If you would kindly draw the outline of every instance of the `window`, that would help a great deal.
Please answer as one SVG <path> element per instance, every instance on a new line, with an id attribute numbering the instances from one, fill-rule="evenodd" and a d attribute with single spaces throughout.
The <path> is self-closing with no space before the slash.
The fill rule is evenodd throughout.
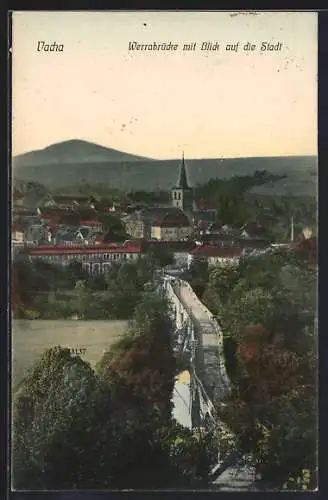
<path id="1" fill-rule="evenodd" d="M 95 274 L 99 274 L 100 272 L 100 264 L 98 263 L 93 265 L 93 270 Z"/>
<path id="2" fill-rule="evenodd" d="M 103 265 L 103 269 L 104 273 L 108 273 L 110 269 L 110 263 L 104 263 Z"/>
<path id="3" fill-rule="evenodd" d="M 177 194 L 176 191 L 174 191 L 173 196 L 174 200 L 178 199 L 177 198 Z"/>
<path id="4" fill-rule="evenodd" d="M 179 192 L 178 195 L 178 199 L 181 200 L 181 192 Z"/>

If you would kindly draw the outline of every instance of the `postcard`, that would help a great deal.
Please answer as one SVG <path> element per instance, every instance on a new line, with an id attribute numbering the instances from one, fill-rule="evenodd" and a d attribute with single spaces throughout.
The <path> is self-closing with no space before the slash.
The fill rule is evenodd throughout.
<path id="1" fill-rule="evenodd" d="M 206 490 L 213 491 L 313 491 L 318 489 L 317 434 L 317 271 L 317 12 L 198 11 L 16 11 L 12 13 L 12 221 L 11 233 L 12 263 L 11 305 L 12 309 L 12 414 L 11 485 L 13 491 Z"/>

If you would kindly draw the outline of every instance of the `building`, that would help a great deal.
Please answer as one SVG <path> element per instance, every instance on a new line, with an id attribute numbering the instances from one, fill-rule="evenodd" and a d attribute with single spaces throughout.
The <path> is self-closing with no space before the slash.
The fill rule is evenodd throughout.
<path id="1" fill-rule="evenodd" d="M 12 226 L 12 243 L 15 244 L 23 244 L 25 240 L 24 229 L 18 225 L 14 223 Z"/>
<path id="2" fill-rule="evenodd" d="M 124 225 L 126 233 L 130 235 L 131 237 L 141 239 L 147 239 L 147 240 L 151 238 L 151 219 L 145 214 L 141 212 L 135 212 L 125 216 L 121 219 Z"/>
<path id="3" fill-rule="evenodd" d="M 79 226 L 80 220 L 80 216 L 71 209 L 67 208 L 47 207 L 38 207 L 37 212 L 41 222 L 46 223 L 50 225 L 64 225 L 68 226 L 75 227 Z"/>
<path id="4" fill-rule="evenodd" d="M 318 265 L 318 255 L 317 236 L 313 233 L 311 229 L 305 228 L 295 241 L 291 242 L 288 248 L 289 251 L 297 255 L 309 263 L 314 265 Z"/>
<path id="5" fill-rule="evenodd" d="M 145 252 L 144 244 L 140 241 L 128 240 L 121 245 L 116 244 L 98 245 L 86 246 L 88 245 L 48 245 L 33 247 L 26 247 L 25 252 L 30 261 L 37 259 L 41 259 L 49 263 L 56 265 L 66 266 L 74 262 L 80 262 L 85 270 L 91 273 L 98 274 L 105 273 L 113 263 L 128 262 L 134 261 L 144 256 Z"/>
<path id="6" fill-rule="evenodd" d="M 27 243 L 41 244 L 50 242 L 51 241 L 52 233 L 48 225 L 42 224 L 38 223 L 40 224 L 32 224 L 28 226 L 25 230 L 25 239 Z"/>
<path id="7" fill-rule="evenodd" d="M 256 222 L 248 222 L 241 227 L 240 231 L 242 236 L 246 238 L 259 237 L 263 237 L 264 239 L 266 235 L 266 231 L 264 227 Z"/>
<path id="8" fill-rule="evenodd" d="M 87 227 L 91 229 L 94 232 L 102 232 L 103 230 L 103 225 L 100 221 L 94 220 L 80 220 L 80 224 L 81 228 L 83 227 Z"/>
<path id="9" fill-rule="evenodd" d="M 171 193 L 172 206 L 176 207 L 183 211 L 192 211 L 193 207 L 193 195 L 192 188 L 188 184 L 185 166 L 184 156 L 183 154 L 179 175 L 178 182 L 176 186 L 172 188 Z"/>
<path id="10" fill-rule="evenodd" d="M 193 232 L 193 228 L 191 223 L 187 215 L 182 212 L 179 208 L 175 213 L 170 212 L 156 218 L 151 227 L 151 238 L 162 241 L 184 241 L 188 240 L 191 236 Z"/>
<path id="11" fill-rule="evenodd" d="M 195 211 L 194 209 L 192 216 L 192 220 L 194 227 L 198 234 L 203 234 L 215 223 L 217 215 L 217 211 L 213 209 L 205 210 L 200 210 L 196 209 Z"/>
<path id="12" fill-rule="evenodd" d="M 222 247 L 205 245 L 201 245 L 196 248 L 189 254 L 188 261 L 188 267 L 190 267 L 193 263 L 198 262 L 207 262 L 210 267 L 217 266 L 238 265 L 240 260 L 244 253 L 243 249 L 239 247 L 228 247 L 226 248 Z"/>
<path id="13" fill-rule="evenodd" d="M 192 232 L 192 225 L 190 221 L 180 209 L 169 205 L 170 206 L 151 206 L 143 208 L 127 215 L 121 219 L 125 227 L 125 232 L 134 238 L 150 240 L 153 238 L 162 239 L 160 235 L 166 235 L 171 232 L 167 229 L 162 231 L 161 227 L 167 224 L 171 227 L 173 227 L 176 234 L 184 235 Z M 175 230 L 180 227 L 188 228 L 185 230 L 179 231 Z"/>

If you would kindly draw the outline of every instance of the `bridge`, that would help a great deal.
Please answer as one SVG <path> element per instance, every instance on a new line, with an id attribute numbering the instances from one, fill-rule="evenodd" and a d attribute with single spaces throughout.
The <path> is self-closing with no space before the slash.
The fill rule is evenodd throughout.
<path id="1" fill-rule="evenodd" d="M 197 383 L 206 400 L 213 402 L 208 406 L 217 408 L 230 393 L 230 382 L 227 374 L 223 349 L 223 337 L 221 329 L 216 319 L 199 299 L 188 282 L 176 277 L 165 275 L 163 279 L 163 289 L 171 308 L 171 314 L 175 329 L 173 343 L 176 353 L 181 356 L 185 355 L 189 356 L 191 376 Z"/>
<path id="2" fill-rule="evenodd" d="M 181 396 L 180 388 L 175 387 L 174 402 L 179 398 L 183 400 L 182 406 L 184 412 L 189 414 L 189 419 L 180 415 L 176 415 L 177 420 L 189 422 L 188 427 L 214 433 L 218 440 L 218 455 L 217 464 L 212 471 L 213 486 L 219 489 L 243 491 L 251 489 L 254 482 L 254 469 L 248 464 L 248 457 L 242 457 L 237 453 L 235 437 L 219 417 L 219 409 L 231 392 L 231 384 L 226 370 L 223 346 L 223 333 L 217 320 L 199 299 L 188 282 L 182 279 L 176 273 L 158 276 L 159 290 L 166 298 L 170 306 L 170 314 L 174 325 L 174 329 L 172 342 L 175 353 L 178 358 L 186 360 L 189 372 L 189 390 Z M 189 395 L 189 401 L 185 400 Z"/>

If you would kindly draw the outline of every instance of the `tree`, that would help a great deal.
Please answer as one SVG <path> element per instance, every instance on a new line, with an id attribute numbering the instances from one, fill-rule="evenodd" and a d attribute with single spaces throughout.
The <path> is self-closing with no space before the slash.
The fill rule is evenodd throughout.
<path id="1" fill-rule="evenodd" d="M 256 259 L 244 259 L 235 270 L 213 270 L 210 274 L 204 297 L 211 310 L 220 316 L 224 337 L 225 352 L 228 356 L 228 370 L 234 384 L 233 394 L 222 412 L 222 418 L 238 437 L 240 449 L 251 452 L 258 472 L 272 487 L 296 489 L 310 489 L 316 486 L 317 469 L 316 456 L 316 373 L 317 362 L 315 314 L 316 306 L 316 275 L 312 267 L 286 252 L 278 252 L 272 255 Z M 301 402 L 304 398 L 304 409 Z"/>
<path id="2" fill-rule="evenodd" d="M 154 266 L 163 267 L 170 265 L 172 265 L 174 261 L 173 253 L 160 247 L 155 246 L 150 253 L 148 258 L 152 263 Z"/>
<path id="3" fill-rule="evenodd" d="M 208 281 L 209 272 L 208 263 L 205 261 L 194 261 L 192 265 L 189 270 L 186 274 L 185 279 L 187 279 L 195 292 L 199 297 L 202 297 L 204 293 L 206 285 Z"/>
<path id="4" fill-rule="evenodd" d="M 88 280 L 89 276 L 87 272 L 83 267 L 81 263 L 77 261 L 72 261 L 67 267 L 68 283 L 69 281 L 70 286 L 75 287 L 76 283 L 80 281 L 86 282 Z"/>
<path id="5" fill-rule="evenodd" d="M 94 461 L 96 457 L 94 451 L 95 433 L 91 431 L 91 424 L 97 383 L 90 367 L 80 359 L 72 356 L 69 350 L 57 347 L 47 350 L 34 368 L 19 387 L 14 397 L 13 441 L 14 483 L 16 489 L 57 489 L 89 487 L 93 484 Z"/>
<path id="6" fill-rule="evenodd" d="M 90 306 L 91 296 L 90 292 L 86 286 L 84 281 L 77 281 L 75 288 L 74 295 L 73 303 L 72 304 L 73 308 L 80 319 L 88 319 L 88 311 Z"/>
<path id="7" fill-rule="evenodd" d="M 167 303 L 153 292 L 144 292 L 141 302 L 137 305 L 132 322 L 125 340 L 121 340 L 108 351 L 104 356 L 98 368 L 104 379 L 111 379 L 113 371 L 121 378 L 135 396 L 141 399 L 146 407 L 159 410 L 167 419 L 170 414 L 172 394 L 175 374 L 175 361 L 171 345 L 172 324 L 168 316 L 168 308 Z"/>
<path id="8" fill-rule="evenodd" d="M 168 343 L 170 333 L 164 330 L 165 324 L 160 325 L 160 313 L 149 329 L 138 336 L 124 338 L 103 357 L 95 373 L 88 364 L 70 353 L 69 349 L 58 347 L 47 350 L 15 391 L 13 410 L 13 465 L 14 487 L 18 489 L 90 489 L 155 488 L 182 487 L 195 484 L 199 480 L 206 480 L 212 460 L 212 446 L 172 420 L 170 404 L 174 379 L 174 359 Z M 140 316 L 148 314 L 144 304 Z"/>
<path id="9" fill-rule="evenodd" d="M 296 386 L 288 393 L 272 401 L 270 417 L 270 423 L 258 423 L 260 437 L 254 451 L 258 471 L 266 481 L 280 484 L 283 489 L 302 490 L 311 490 L 317 487 L 318 475 L 316 446 L 318 438 L 315 414 L 316 410 L 316 392 L 313 386 Z"/>
<path id="10" fill-rule="evenodd" d="M 110 231 L 117 234 L 118 235 L 125 235 L 125 229 L 123 224 L 120 219 L 116 216 L 109 213 L 103 213 L 100 218 L 103 225 L 104 229 L 106 232 Z"/>
<path id="11" fill-rule="evenodd" d="M 239 273 L 238 268 L 226 266 L 227 267 L 216 267 L 209 273 L 208 282 L 203 297 L 204 301 L 209 307 L 213 313 L 218 314 L 221 309 L 229 298 L 236 284 L 239 277 Z"/>

